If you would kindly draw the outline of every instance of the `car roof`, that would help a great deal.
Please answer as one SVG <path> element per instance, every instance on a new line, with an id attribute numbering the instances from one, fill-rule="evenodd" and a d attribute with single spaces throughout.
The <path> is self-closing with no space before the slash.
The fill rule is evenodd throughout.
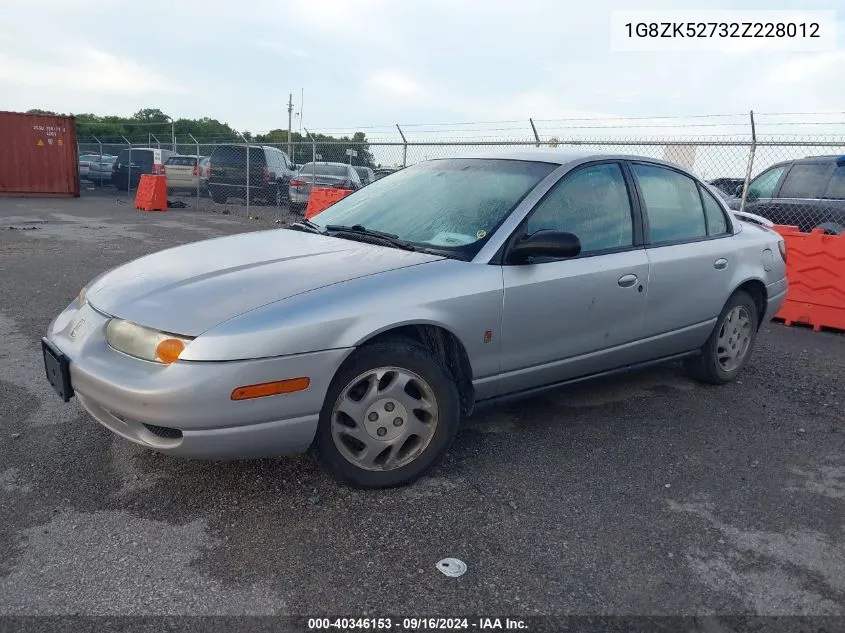
<path id="1" fill-rule="evenodd" d="M 214 145 L 213 150 L 222 147 L 242 147 L 244 148 L 248 146 L 243 143 L 219 143 Z M 257 143 L 250 143 L 249 146 L 250 148 L 263 149 L 267 149 L 277 151 L 283 151 L 278 148 L 272 146 L 256 144 Z"/>
<path id="2" fill-rule="evenodd" d="M 845 162 L 845 156 L 837 154 L 833 155 L 829 155 L 809 156 L 797 159 L 791 162 L 798 163 L 821 162 L 836 162 L 838 163 Z"/>
<path id="3" fill-rule="evenodd" d="M 577 162 L 584 162 L 594 160 L 616 160 L 645 161 L 663 165 L 689 172 L 690 170 L 678 164 L 647 156 L 590 151 L 586 150 L 561 150 L 537 148 L 528 148 L 517 150 L 498 150 L 474 154 L 460 154 L 433 160 L 464 159 L 471 159 L 475 158 L 542 162 L 561 165 Z"/>
<path id="4" fill-rule="evenodd" d="M 308 163 L 304 163 L 303 166 L 312 164 L 321 165 L 327 165 L 347 167 L 350 166 L 346 163 L 338 162 L 316 161 L 309 161 Z"/>

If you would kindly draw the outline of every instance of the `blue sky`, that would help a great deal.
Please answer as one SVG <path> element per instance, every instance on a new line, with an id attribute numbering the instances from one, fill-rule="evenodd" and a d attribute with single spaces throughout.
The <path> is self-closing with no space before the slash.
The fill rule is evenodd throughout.
<path id="1" fill-rule="evenodd" d="M 63 111 L 129 114 L 143 107 L 158 107 L 175 117 L 209 116 L 254 132 L 287 126 L 286 100 L 292 91 L 298 112 L 301 88 L 305 90 L 304 125 L 314 130 L 412 123 L 515 120 L 540 119 L 661 115 L 682 116 L 716 113 L 845 111 L 845 30 L 839 21 L 839 50 L 815 53 L 623 53 L 610 51 L 610 11 L 631 8 L 626 0 L 596 0 L 574 3 L 539 0 L 398 0 L 202 1 L 31 0 L 0 5 L 0 109 L 23 110 L 34 107 Z M 787 1 L 709 4 L 705 8 L 784 9 L 796 7 Z M 706 6 L 688 0 L 637 3 L 643 9 L 700 9 Z M 835 9 L 838 2 L 804 2 L 804 9 Z"/>

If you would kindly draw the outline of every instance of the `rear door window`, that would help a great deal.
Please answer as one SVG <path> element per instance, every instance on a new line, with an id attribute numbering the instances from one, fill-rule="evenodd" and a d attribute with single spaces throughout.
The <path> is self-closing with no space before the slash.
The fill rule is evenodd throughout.
<path id="1" fill-rule="evenodd" d="M 647 212 L 651 244 L 680 242 L 698 239 L 707 236 L 705 216 L 701 198 L 695 181 L 679 172 L 664 167 L 651 164 L 637 163 L 631 165 L 638 181 Z"/>
<path id="2" fill-rule="evenodd" d="M 827 186 L 824 196 L 827 199 L 834 199 L 845 200 L 845 164 L 837 166 Z"/>
<path id="3" fill-rule="evenodd" d="M 820 198 L 831 175 L 832 167 L 830 163 L 799 163 L 794 165 L 787 174 L 779 193 L 778 198 Z"/>
<path id="4" fill-rule="evenodd" d="M 726 216 L 721 206 L 712 194 L 701 186 L 701 192 L 707 224 L 707 232 L 708 236 L 716 236 L 728 234 L 728 225 Z"/>

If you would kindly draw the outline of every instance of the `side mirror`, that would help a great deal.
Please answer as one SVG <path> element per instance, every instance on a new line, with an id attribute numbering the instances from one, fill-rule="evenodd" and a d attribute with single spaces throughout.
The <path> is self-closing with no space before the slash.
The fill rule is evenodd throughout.
<path id="1" fill-rule="evenodd" d="M 741 197 L 743 192 L 744 186 L 743 184 L 738 184 L 734 192 L 735 197 Z"/>
<path id="2" fill-rule="evenodd" d="M 558 259 L 566 259 L 576 257 L 581 253 L 581 246 L 579 238 L 575 235 L 569 232 L 553 230 L 540 230 L 528 236 L 521 237 L 511 246 L 508 259 L 513 263 L 525 263 L 532 257 L 548 257 Z"/>

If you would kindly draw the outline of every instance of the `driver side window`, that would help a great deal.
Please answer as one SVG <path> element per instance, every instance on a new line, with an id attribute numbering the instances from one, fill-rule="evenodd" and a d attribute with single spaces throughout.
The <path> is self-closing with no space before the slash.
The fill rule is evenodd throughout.
<path id="1" fill-rule="evenodd" d="M 787 166 L 782 166 L 773 168 L 765 172 L 753 180 L 749 185 L 748 196 L 756 198 L 769 198 L 773 197 L 776 186 Z"/>
<path id="2" fill-rule="evenodd" d="M 546 196 L 536 207 L 526 223 L 526 234 L 532 234 L 540 230 L 557 230 L 570 232 L 578 237 L 582 246 L 581 254 L 633 246 L 633 225 L 629 195 L 622 171 L 618 163 L 604 163 L 581 167 L 566 175 Z"/>

